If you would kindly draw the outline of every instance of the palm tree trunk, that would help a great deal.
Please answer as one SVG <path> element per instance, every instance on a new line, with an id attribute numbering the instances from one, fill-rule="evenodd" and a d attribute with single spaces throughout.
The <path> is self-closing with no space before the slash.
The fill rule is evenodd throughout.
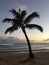
<path id="1" fill-rule="evenodd" d="M 26 28 L 22 28 L 22 30 L 25 36 L 28 43 L 29 53 L 29 58 L 35 58 L 32 52 L 32 51 L 29 39 L 28 39 L 25 29 Z"/>

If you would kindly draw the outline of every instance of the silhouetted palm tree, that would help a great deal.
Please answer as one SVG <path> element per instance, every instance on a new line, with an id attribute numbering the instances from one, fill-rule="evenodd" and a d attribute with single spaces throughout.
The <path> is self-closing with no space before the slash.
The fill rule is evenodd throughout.
<path id="1" fill-rule="evenodd" d="M 29 53 L 29 58 L 34 58 L 34 56 L 32 52 L 30 42 L 28 38 L 26 33 L 25 28 L 30 28 L 28 29 L 36 28 L 42 32 L 43 32 L 43 31 L 42 27 L 36 24 L 29 24 L 29 23 L 32 19 L 36 17 L 39 18 L 39 14 L 36 12 L 34 12 L 28 16 L 26 16 L 27 12 L 24 10 L 21 11 L 20 8 L 18 12 L 14 9 L 11 10 L 8 10 L 13 14 L 13 18 L 6 18 L 3 20 L 4 24 L 5 22 L 12 23 L 12 26 L 8 28 L 5 32 L 5 34 L 8 32 L 12 33 L 14 31 L 19 29 L 20 28 L 21 28 L 25 36 L 28 43 Z"/>

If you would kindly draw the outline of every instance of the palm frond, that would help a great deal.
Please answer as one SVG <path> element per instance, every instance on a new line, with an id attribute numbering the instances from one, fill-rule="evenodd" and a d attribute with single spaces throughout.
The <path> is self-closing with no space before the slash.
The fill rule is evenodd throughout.
<path id="1" fill-rule="evenodd" d="M 42 32 L 43 32 L 43 28 L 39 25 L 35 24 L 27 24 L 25 27 L 30 29 L 35 28 L 36 28 Z"/>
<path id="2" fill-rule="evenodd" d="M 21 9 L 19 7 L 19 12 L 21 12 Z"/>
<path id="3" fill-rule="evenodd" d="M 19 20 L 15 19 L 5 18 L 5 20 L 4 18 L 2 22 L 5 23 L 6 22 L 14 24 L 14 23 L 18 21 Z"/>
<path id="4" fill-rule="evenodd" d="M 14 26 L 10 26 L 12 27 L 7 28 L 5 32 L 6 35 L 9 31 L 11 33 L 18 29 L 17 25 L 16 27 Z"/>
<path id="5" fill-rule="evenodd" d="M 14 15 L 16 15 L 16 10 L 14 9 L 8 11 L 10 12 Z"/>
<path id="6" fill-rule="evenodd" d="M 39 14 L 36 12 L 34 12 L 31 14 L 25 19 L 24 24 L 28 23 L 34 18 L 39 18 Z"/>
<path id="7" fill-rule="evenodd" d="M 21 13 L 21 19 L 25 18 L 26 14 L 27 14 L 25 10 L 24 9 Z"/>
<path id="8" fill-rule="evenodd" d="M 3 23 L 12 21 L 12 19 L 8 18 L 6 18 L 2 20 Z"/>
<path id="9" fill-rule="evenodd" d="M 20 13 L 18 12 L 14 9 L 10 10 L 9 10 L 13 15 L 14 16 L 16 17 L 14 18 L 20 18 Z"/>

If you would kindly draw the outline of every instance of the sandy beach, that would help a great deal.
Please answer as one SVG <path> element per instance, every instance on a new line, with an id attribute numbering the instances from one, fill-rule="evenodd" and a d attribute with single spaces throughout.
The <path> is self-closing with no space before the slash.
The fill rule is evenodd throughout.
<path id="1" fill-rule="evenodd" d="M 0 54 L 0 65 L 49 65 L 49 52 L 37 52 L 39 53 L 34 53 L 35 57 L 35 59 L 33 60 L 26 60 L 28 57 L 28 53 L 6 53 L 2 54 L 4 53 Z"/>

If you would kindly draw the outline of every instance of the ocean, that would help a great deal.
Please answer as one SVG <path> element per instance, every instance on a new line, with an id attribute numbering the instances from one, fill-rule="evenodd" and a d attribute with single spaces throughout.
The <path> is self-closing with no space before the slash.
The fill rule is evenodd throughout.
<path id="1" fill-rule="evenodd" d="M 11 43 L 13 44 L 5 43 L 7 44 L 3 43 L 5 44 L 0 44 L 0 53 L 16 53 L 14 52 L 19 53 L 28 53 L 29 51 L 28 52 L 28 47 L 27 43 Z M 35 52 L 49 52 L 49 43 L 31 43 L 32 52 L 34 53 Z"/>

